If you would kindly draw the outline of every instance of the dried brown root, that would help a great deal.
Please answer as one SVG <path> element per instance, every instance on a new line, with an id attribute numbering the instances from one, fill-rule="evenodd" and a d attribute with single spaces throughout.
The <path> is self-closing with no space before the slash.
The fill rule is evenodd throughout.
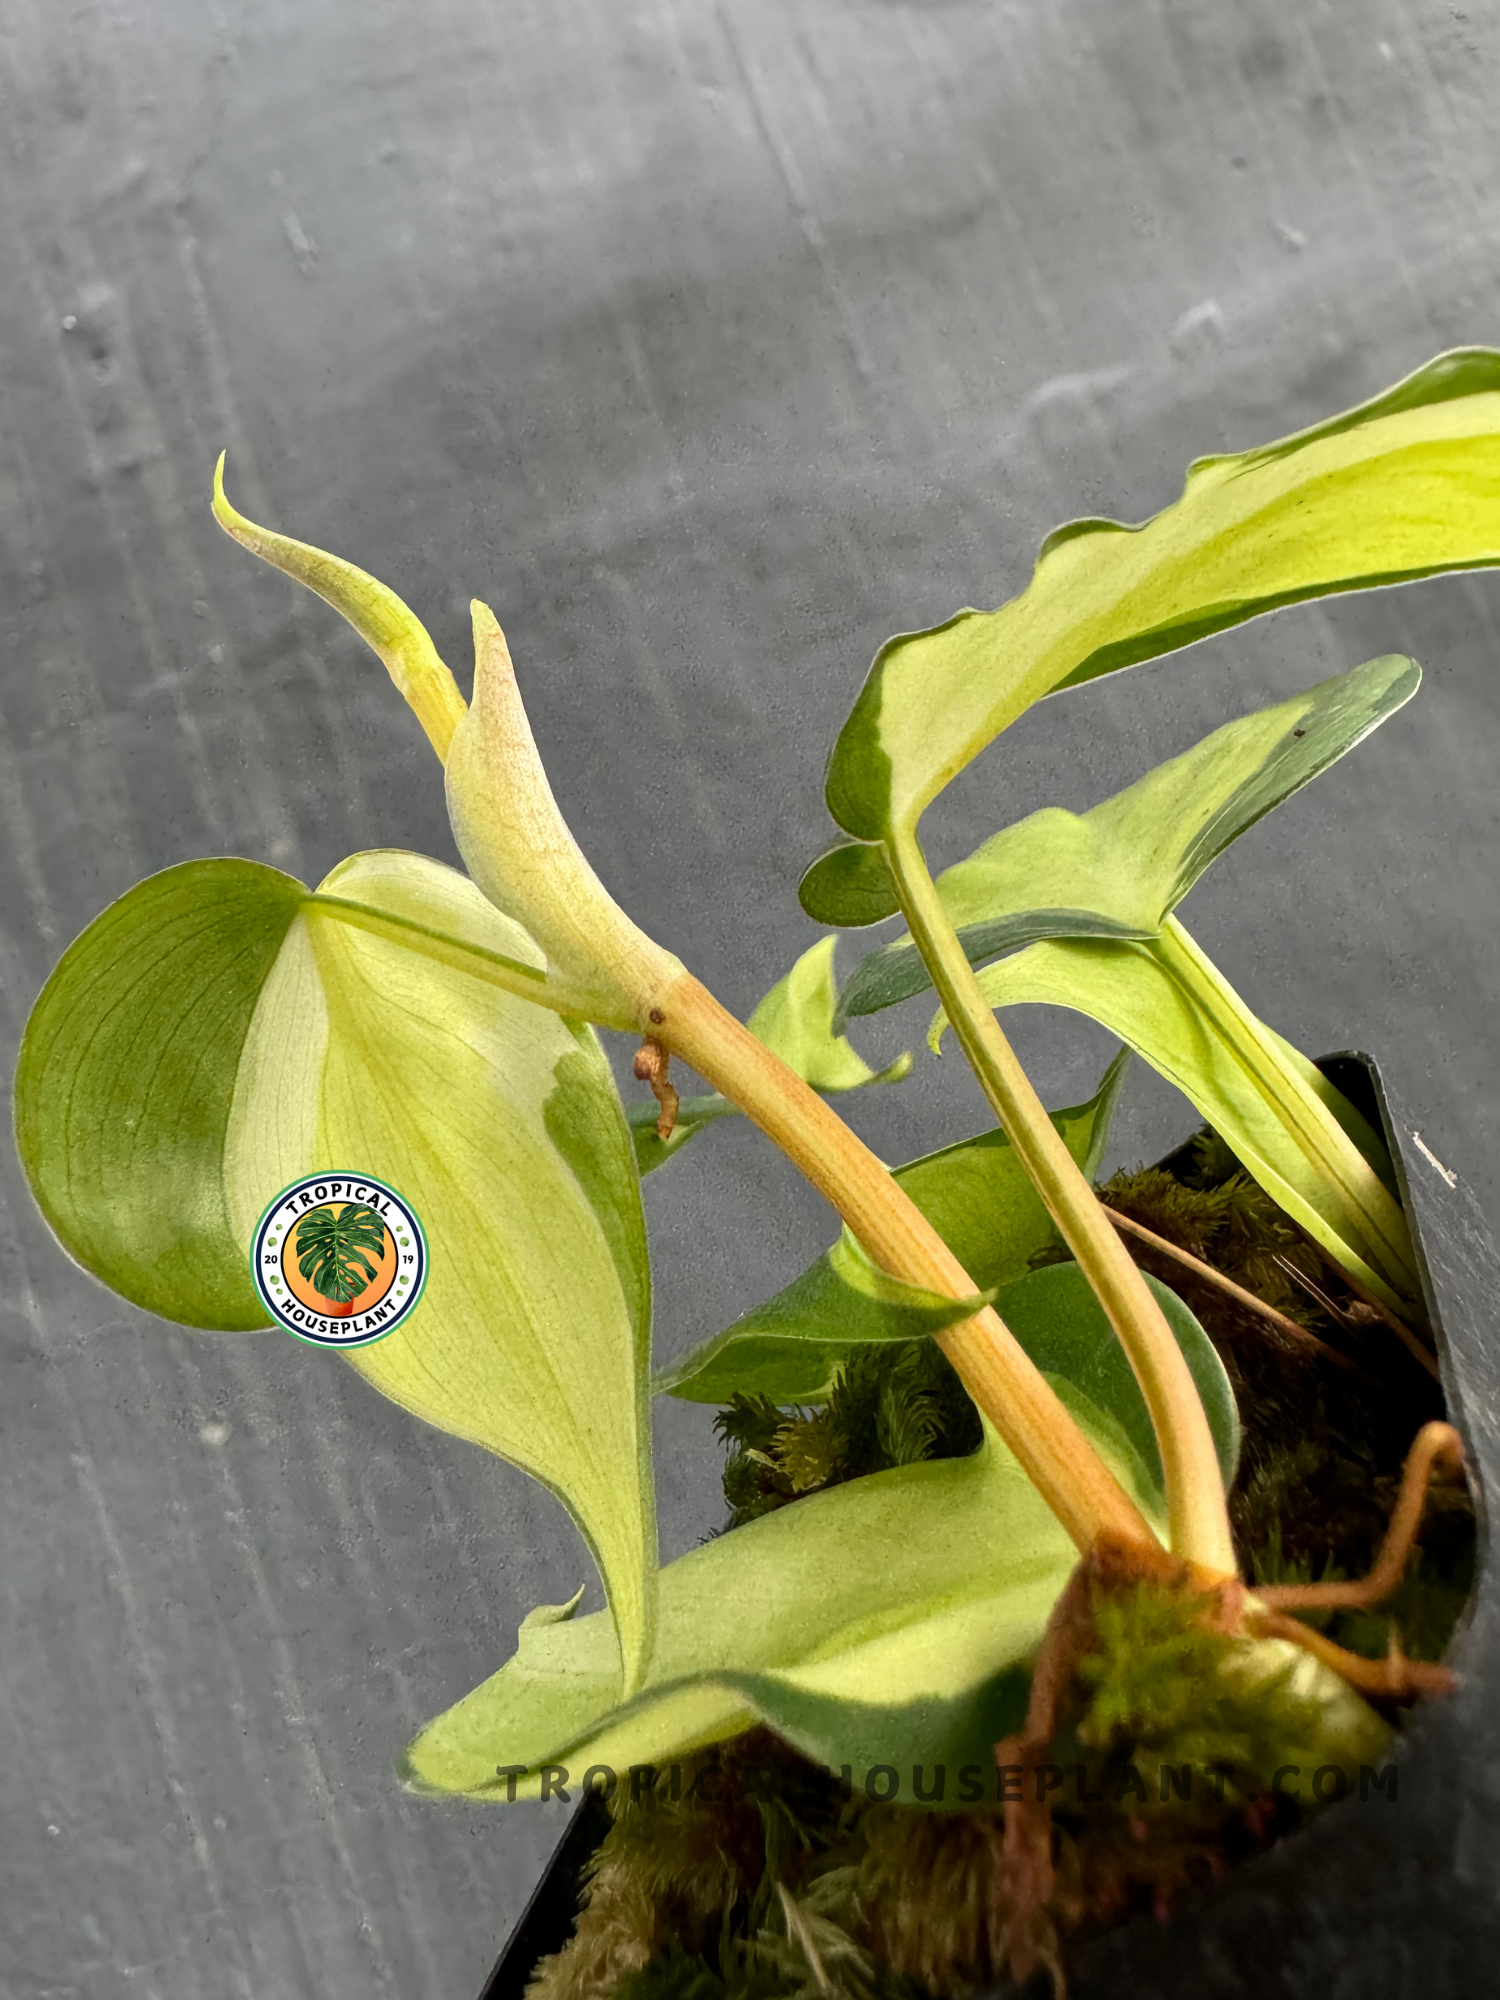
<path id="1" fill-rule="evenodd" d="M 1124 1234 L 1136 1238 L 1158 1254 L 1175 1261 L 1269 1323 L 1297 1345 L 1348 1371 L 1373 1388 L 1382 1386 L 1369 1373 L 1286 1314 L 1278 1310 L 1204 1260 L 1104 1203 L 1104 1209 L 1113 1225 Z M 1299 1277 L 1287 1259 L 1276 1260 Z"/>
<path id="2" fill-rule="evenodd" d="M 1358 1329 L 1382 1324 L 1394 1332 L 1412 1356 L 1435 1381 L 1440 1381 L 1440 1372 L 1434 1356 L 1402 1318 L 1381 1302 L 1348 1272 L 1340 1271 L 1340 1276 L 1354 1296 L 1353 1305 L 1340 1306 L 1288 1259 L 1278 1256 L 1275 1261 L 1300 1286 L 1339 1324 Z"/>
<path id="3" fill-rule="evenodd" d="M 656 1037 L 647 1035 L 633 1061 L 633 1073 L 638 1080 L 648 1083 L 660 1107 L 656 1130 L 657 1137 L 663 1141 L 669 1139 L 675 1126 L 679 1105 L 679 1096 L 669 1079 L 670 1053 Z"/>

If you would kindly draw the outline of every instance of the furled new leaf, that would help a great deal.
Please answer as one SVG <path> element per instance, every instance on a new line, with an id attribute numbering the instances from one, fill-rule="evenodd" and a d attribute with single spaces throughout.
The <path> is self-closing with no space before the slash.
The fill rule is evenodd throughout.
<path id="1" fill-rule="evenodd" d="M 471 877 L 493 904 L 516 921 L 543 951 L 554 990 L 570 995 L 568 1011 L 600 1025 L 638 1033 L 657 1015 L 656 1003 L 685 972 L 680 962 L 645 934 L 616 903 L 583 853 L 557 804 L 540 758 L 504 635 L 489 607 L 474 599 L 471 606 L 475 652 L 473 703 L 455 726 L 446 762 L 446 792 L 453 835 Z"/>
<path id="2" fill-rule="evenodd" d="M 535 945 L 459 874 L 417 856 L 380 852 L 346 861 L 313 896 L 288 877 L 244 861 L 195 862 L 139 885 L 88 929 L 47 984 L 27 1033 L 17 1080 L 18 1135 L 27 1171 L 49 1221 L 77 1259 L 128 1299 L 193 1325 L 233 1328 L 263 1324 L 245 1262 L 256 1219 L 282 1186 L 317 1168 L 358 1170 L 389 1180 L 417 1208 L 429 1241 L 430 1275 L 421 1305 L 392 1335 L 347 1357 L 382 1392 L 428 1421 L 520 1463 L 568 1503 L 599 1560 L 632 1676 L 649 1646 L 654 1540 L 645 1403 L 650 1287 L 638 1184 L 620 1104 L 593 1032 L 499 986 L 537 983 Z"/>
<path id="3" fill-rule="evenodd" d="M 1048 807 L 1000 831 L 935 880 L 943 907 L 973 965 L 1048 937 L 1086 936 L 1140 939 L 1153 936 L 1213 860 L 1252 825 L 1334 763 L 1411 698 L 1421 683 L 1416 661 L 1388 655 L 1374 659 L 1281 703 L 1231 722 L 1083 815 Z M 914 941 L 904 936 L 862 960 L 840 996 L 837 1019 L 871 1014 L 929 988 L 930 976 Z"/>
<path id="4" fill-rule="evenodd" d="M 909 1074 L 913 1058 L 907 1051 L 878 1073 L 863 1060 L 834 1021 L 836 994 L 834 971 L 835 938 L 819 939 L 763 998 L 746 1024 L 759 1040 L 815 1089 L 829 1096 L 869 1085 L 899 1082 Z M 675 1155 L 699 1129 L 721 1117 L 737 1113 L 738 1107 L 716 1094 L 681 1099 L 673 1131 L 665 1141 L 656 1136 L 657 1108 L 654 1101 L 631 1104 L 629 1115 L 638 1165 L 643 1175 Z"/>
<path id="5" fill-rule="evenodd" d="M 422 724 L 439 758 L 446 759 L 455 729 L 467 708 L 449 669 L 437 653 L 429 634 L 407 605 L 386 586 L 348 561 L 249 521 L 230 504 L 224 486 L 225 454 L 221 454 L 215 470 L 213 512 L 221 527 L 235 540 L 273 567 L 317 593 L 349 622 L 385 665 L 393 681 Z"/>
<path id="6" fill-rule="evenodd" d="M 251 522 L 234 509 L 224 490 L 222 454 L 215 475 L 214 514 L 227 533 L 270 565 L 325 598 L 378 654 L 446 767 L 446 787 L 454 836 L 472 877 L 494 904 L 522 926 L 544 956 L 552 1005 L 579 1018 L 625 1030 L 637 1029 L 649 1018 L 656 994 L 682 972 L 681 964 L 637 929 L 614 902 L 583 855 L 557 808 L 526 717 L 504 635 L 487 605 L 471 603 L 475 656 L 473 707 L 468 706 L 420 620 L 392 590 L 346 560 Z"/>
<path id="7" fill-rule="evenodd" d="M 1409 1237 L 1398 1205 L 1346 1140 L 1341 1118 L 1357 1116 L 1299 1054 L 1254 1017 L 1216 975 L 1171 917 L 1158 938 L 1139 942 L 1086 939 L 1052 939 L 984 968 L 978 976 L 986 1000 L 995 1007 L 1038 1002 L 1072 1008 L 1101 1022 L 1183 1092 L 1261 1186 L 1343 1266 L 1394 1307 L 1416 1294 L 1417 1281 L 1409 1265 Z M 940 1011 L 929 1038 L 936 1048 L 948 1023 Z M 1206 1006 L 1200 988 L 1206 980 L 1214 987 Z"/>
<path id="8" fill-rule="evenodd" d="M 877 1339 L 903 1339 L 938 1330 L 971 1309 L 915 1324 L 910 1305 L 884 1304 L 856 1281 L 845 1242 L 826 1253 L 777 1295 L 655 1376 L 654 1389 L 689 1400 L 724 1403 L 737 1391 L 762 1394 L 783 1405 L 821 1401 L 851 1346 Z M 1038 1193 L 998 1128 L 896 1168 L 895 1179 L 938 1230 L 978 1286 L 990 1293 L 1025 1276 L 1032 1255 L 1053 1239 L 1053 1226 Z M 1053 1122 L 1087 1175 L 1096 1173 L 1129 1058 L 1122 1049 L 1089 1102 L 1054 1113 Z"/>
<path id="9" fill-rule="evenodd" d="M 1138 528 L 1095 519 L 1070 523 L 1044 542 L 1029 588 L 994 612 L 965 611 L 934 629 L 893 639 L 881 650 L 833 752 L 826 797 L 835 821 L 860 840 L 881 841 L 910 832 L 928 803 L 996 736 L 1041 696 L 1174 650 L 1278 607 L 1323 595 L 1500 562 L 1500 353 L 1476 348 L 1445 353 L 1381 396 L 1311 429 L 1250 452 L 1199 460 L 1190 469 L 1182 499 Z"/>

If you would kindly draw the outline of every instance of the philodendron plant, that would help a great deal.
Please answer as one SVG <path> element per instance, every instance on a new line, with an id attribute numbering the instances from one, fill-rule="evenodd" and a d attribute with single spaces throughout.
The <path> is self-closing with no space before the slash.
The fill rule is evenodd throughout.
<path id="1" fill-rule="evenodd" d="M 1500 561 L 1500 354 L 1446 354 L 1377 400 L 1265 449 L 1195 464 L 1181 500 L 1139 529 L 1083 520 L 1049 537 L 1029 588 L 995 613 L 969 612 L 883 648 L 832 753 L 826 798 L 845 837 L 803 880 L 803 906 L 827 925 L 862 927 L 899 913 L 907 926 L 836 991 L 831 937 L 802 956 L 744 1026 L 615 904 L 579 850 L 548 789 L 499 624 L 476 602 L 470 703 L 409 608 L 351 564 L 245 521 L 215 481 L 216 517 L 239 543 L 327 599 L 379 653 L 442 762 L 463 873 L 399 850 L 354 855 L 311 888 L 254 860 L 196 860 L 148 879 L 104 912 L 66 953 L 31 1015 L 16 1080 L 17 1142 L 38 1202 L 67 1250 L 125 1298 L 184 1325 L 235 1332 L 267 1324 L 246 1257 L 261 1212 L 299 1177 L 357 1168 L 397 1187 L 426 1227 L 430 1277 L 419 1307 L 388 1336 L 346 1357 L 373 1386 L 423 1419 L 523 1466 L 564 1501 L 599 1567 L 608 1608 L 580 1616 L 577 1597 L 530 1613 L 507 1664 L 415 1738 L 401 1771 L 416 1790 L 506 1801 L 549 1794 L 558 1768 L 658 1766 L 761 1726 L 832 1770 L 915 1767 L 990 1768 L 999 1741 L 1044 1756 L 1083 1591 L 1133 1577 L 1184 1600 L 1223 1640 L 1224 1691 L 1289 1690 L 1286 1729 L 1315 1760 L 1348 1767 L 1376 1753 L 1387 1727 L 1373 1706 L 1444 1684 L 1441 1669 L 1348 1653 L 1288 1609 L 1371 1601 L 1399 1577 L 1429 1466 L 1455 1447 L 1443 1426 L 1424 1431 L 1383 1560 L 1369 1583 L 1247 1589 L 1225 1507 L 1240 1437 L 1234 1396 L 1215 1348 L 1178 1297 L 1142 1272 L 1093 1187 L 1126 1054 L 1085 1105 L 1047 1115 L 1002 1034 L 995 1008 L 1040 999 L 1091 1013 L 1182 1088 L 1251 1175 L 1376 1311 L 1402 1327 L 1420 1310 L 1412 1249 L 1380 1139 L 1318 1071 L 1251 1013 L 1179 923 L 1175 907 L 1227 843 L 1354 746 L 1416 691 L 1415 662 L 1382 657 L 1224 728 L 1085 815 L 1048 809 L 1005 828 L 933 882 L 918 822 L 953 777 L 1032 703 L 1301 599 Z M 783 1409 L 825 1403 L 858 1353 L 933 1340 L 978 1411 L 975 1451 L 903 1464 L 814 1493 L 658 1567 L 649 1440 L 651 1394 Z M 746 1114 L 828 1201 L 843 1229 L 824 1256 L 760 1307 L 652 1377 L 649 1268 L 639 1181 L 716 1118 Z M 909 1058 L 876 1075 L 848 1042 L 848 1022 L 933 986 L 999 1125 L 891 1171 L 845 1125 L 831 1099 L 908 1073 Z M 1024 1800 L 1006 1824 L 1014 1967 L 1046 1955 L 1023 1916 L 1049 1892 L 1046 1833 Z M 629 1034 L 650 1099 L 624 1109 L 595 1029 Z M 334 1291 L 352 1273 L 318 1240 Z M 1059 1237 L 1074 1261 L 1032 1268 Z M 707 1086 L 679 1097 L 673 1063 Z"/>

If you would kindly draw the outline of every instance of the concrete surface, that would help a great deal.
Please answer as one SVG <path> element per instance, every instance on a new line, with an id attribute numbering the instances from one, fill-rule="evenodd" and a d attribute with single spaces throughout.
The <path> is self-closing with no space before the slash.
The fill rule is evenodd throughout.
<path id="1" fill-rule="evenodd" d="M 207 515 L 210 468 L 222 444 L 244 510 L 352 557 L 402 590 L 461 664 L 471 593 L 498 609 L 563 806 L 618 897 L 742 1011 L 812 935 L 792 889 L 826 835 L 818 781 L 827 745 L 879 640 L 1019 587 L 1043 532 L 1081 512 L 1139 518 L 1173 498 L 1189 457 L 1259 443 L 1368 395 L 1449 344 L 1497 339 L 1497 14 L 1428 0 L 1023 0 L 558 0 L 364 0 L 11 0 L 0 23 L 0 553 L 3 1028 L 9 1045 L 64 944 L 142 873 L 204 853 L 246 853 L 314 879 L 350 850 L 390 843 L 452 857 L 435 764 L 378 667 L 333 617 L 234 550 Z M 9 2000 L 327 2000 L 475 1994 L 558 1821 L 409 1801 L 389 1776 L 401 1741 L 506 1656 L 520 1615 L 571 1590 L 587 1563 L 560 1510 L 516 1473 L 410 1423 L 338 1364 L 275 1336 L 215 1339 L 149 1323 L 67 1264 L 6 1164 L 0 1472 L 0 1992 Z M 1432 1148 L 1497 1213 L 1497 581 L 1480 577 L 1298 611 L 1037 710 L 962 780 L 929 824 L 938 861 L 1044 800 L 1082 807 L 1224 719 L 1383 650 L 1413 651 L 1429 668 L 1417 702 L 1212 871 L 1185 916 L 1256 1007 L 1310 1052 L 1358 1043 L 1385 1061 Z M 650 1187 L 665 1354 L 777 1286 L 826 1239 L 827 1221 L 751 1134 L 723 1129 Z M 946 1063 L 856 1113 L 889 1158 L 983 1123 L 965 1074 Z M 664 1542 L 676 1554 L 713 1518 L 717 1454 L 701 1412 L 662 1415 Z M 1019 1039 L 1049 1102 L 1086 1095 L 1108 1045 L 1073 1017 L 1035 1015 Z M 1121 1158 L 1150 1156 L 1189 1121 L 1180 1100 L 1138 1075 L 1116 1141 Z M 866 1046 L 919 1034 L 920 1004 Z"/>

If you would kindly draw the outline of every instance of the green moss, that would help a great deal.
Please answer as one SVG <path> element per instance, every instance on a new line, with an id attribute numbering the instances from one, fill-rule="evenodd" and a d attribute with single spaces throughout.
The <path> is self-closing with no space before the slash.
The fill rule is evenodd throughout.
<path id="1" fill-rule="evenodd" d="M 969 1812 L 933 1811 L 873 1804 L 859 1816 L 858 1888 L 870 1929 L 881 1956 L 894 1975 L 931 1994 L 963 1994 L 987 1988 L 1002 1975 L 1005 1933 L 1011 1914 L 994 1893 L 1004 1823 L 998 1808 L 985 1808 Z"/>
<path id="2" fill-rule="evenodd" d="M 1286 1671 L 1248 1682 L 1234 1671 L 1245 1652 L 1244 1643 L 1212 1628 L 1207 1604 L 1141 1584 L 1094 1601 L 1095 1647 L 1077 1667 L 1086 1700 L 1074 1731 L 1079 1746 L 1090 1754 L 1107 1801 L 1120 1789 L 1108 1779 L 1126 1764 L 1141 1775 L 1147 1796 L 1141 1800 L 1128 1788 L 1130 1816 L 1189 1824 L 1220 1820 L 1219 1792 L 1230 1806 L 1245 1806 L 1272 1794 L 1275 1773 L 1293 1747 L 1317 1742 L 1324 1727 L 1322 1703 L 1293 1689 Z M 1188 1764 L 1197 1773 L 1216 1772 L 1220 1786 L 1199 1785 L 1186 1813 L 1164 1776 Z"/>
<path id="3" fill-rule="evenodd" d="M 629 1975 L 617 1989 L 618 2000 L 724 2000 L 726 1989 L 724 1979 L 699 1956 L 674 1944 L 641 1970 Z"/>
<path id="4" fill-rule="evenodd" d="M 738 1396 L 716 1419 L 716 1427 L 730 1448 L 723 1477 L 733 1527 L 812 1492 L 878 1471 L 926 1459 L 967 1455 L 981 1442 L 978 1415 L 949 1363 L 933 1341 L 922 1340 L 854 1348 L 835 1381 L 827 1405 L 815 1410 L 780 1411 L 763 1397 Z"/>
<path id="5" fill-rule="evenodd" d="M 845 1843 L 850 1804 L 837 1780 L 761 1729 L 688 1758 L 614 1809 L 611 1827 L 594 1859 L 585 1906 L 570 1945 L 545 1965 L 529 1990 L 536 2000 L 597 2000 L 616 1992 L 633 2000 L 760 2000 L 760 1996 L 836 1995 L 862 2000 L 897 1994 L 878 1972 Z"/>
<path id="6" fill-rule="evenodd" d="M 575 1940 L 545 1967 L 531 1991 L 541 2000 L 839 2000 L 907 2000 L 976 1993 L 1001 1978 L 1011 1911 L 996 1890 L 1005 1819 L 999 1806 L 943 1811 L 871 1803 L 761 1730 L 699 1754 L 619 1806 L 597 1857 Z M 1298 1810 L 1273 1800 L 1275 1774 L 1284 1763 L 1338 1761 L 1338 1750 L 1323 1744 L 1323 1704 L 1292 1691 L 1283 1672 L 1247 1679 L 1244 1644 L 1205 1625 L 1209 1602 L 1135 1585 L 1095 1595 L 1091 1646 L 1081 1654 L 1051 1755 L 1076 1778 L 1054 1807 L 1060 1867 L 1048 1919 L 1069 1937 L 1208 1881 Z"/>

